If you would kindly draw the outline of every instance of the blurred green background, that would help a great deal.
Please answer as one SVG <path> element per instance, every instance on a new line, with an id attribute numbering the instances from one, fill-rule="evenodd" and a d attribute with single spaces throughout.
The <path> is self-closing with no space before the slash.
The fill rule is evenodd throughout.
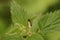
<path id="1" fill-rule="evenodd" d="M 0 0 L 0 34 L 4 33 L 11 23 L 11 18 L 10 9 L 9 0 Z"/>

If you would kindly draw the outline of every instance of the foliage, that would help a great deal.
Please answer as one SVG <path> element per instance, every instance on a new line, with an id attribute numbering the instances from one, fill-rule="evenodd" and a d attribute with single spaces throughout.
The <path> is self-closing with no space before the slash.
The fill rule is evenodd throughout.
<path id="1" fill-rule="evenodd" d="M 5 1 L 1 1 L 0 6 L 0 40 L 60 40 L 60 1 L 58 0 L 14 0 L 8 1 L 6 0 L 6 3 Z M 2 3 L 3 2 L 5 3 Z"/>

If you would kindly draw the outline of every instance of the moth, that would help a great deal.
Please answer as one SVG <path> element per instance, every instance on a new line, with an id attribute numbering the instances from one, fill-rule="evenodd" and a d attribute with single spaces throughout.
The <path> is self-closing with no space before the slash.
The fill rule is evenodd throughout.
<path id="1" fill-rule="evenodd" d="M 28 19 L 28 23 L 27 24 L 29 29 L 31 29 L 32 25 L 31 21 L 32 20 Z"/>

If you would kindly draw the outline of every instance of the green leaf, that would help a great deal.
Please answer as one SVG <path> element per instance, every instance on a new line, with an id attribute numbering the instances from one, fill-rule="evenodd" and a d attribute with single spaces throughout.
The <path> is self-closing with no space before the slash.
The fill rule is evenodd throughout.
<path id="1" fill-rule="evenodd" d="M 56 31 L 52 32 L 46 33 L 46 37 L 45 35 L 46 40 L 60 40 L 60 31 Z"/>
<path id="2" fill-rule="evenodd" d="M 16 35 L 11 35 L 13 36 L 9 35 L 5 35 L 0 39 L 3 40 L 22 40 L 22 38 L 20 36 Z"/>
<path id="3" fill-rule="evenodd" d="M 27 26 L 27 14 L 25 10 L 23 10 L 25 9 L 21 7 L 16 1 L 12 0 L 11 5 L 11 15 L 13 16 L 11 16 L 14 23 L 18 23 L 23 25 L 26 26 Z"/>
<path id="4" fill-rule="evenodd" d="M 54 11 L 53 13 L 52 12 L 50 14 L 47 13 L 47 14 L 43 16 L 40 18 L 39 23 L 38 23 L 41 33 L 45 36 L 46 40 L 58 40 L 60 38 L 59 34 L 60 35 L 60 10 L 57 11 Z M 58 35 L 57 34 L 58 34 Z M 55 36 L 54 36 L 55 35 Z M 56 36 L 57 35 L 57 36 Z M 57 37 L 57 38 L 56 37 Z"/>
<path id="5" fill-rule="evenodd" d="M 44 40 L 42 36 L 38 34 L 32 34 L 31 36 L 26 39 L 28 40 Z"/>

